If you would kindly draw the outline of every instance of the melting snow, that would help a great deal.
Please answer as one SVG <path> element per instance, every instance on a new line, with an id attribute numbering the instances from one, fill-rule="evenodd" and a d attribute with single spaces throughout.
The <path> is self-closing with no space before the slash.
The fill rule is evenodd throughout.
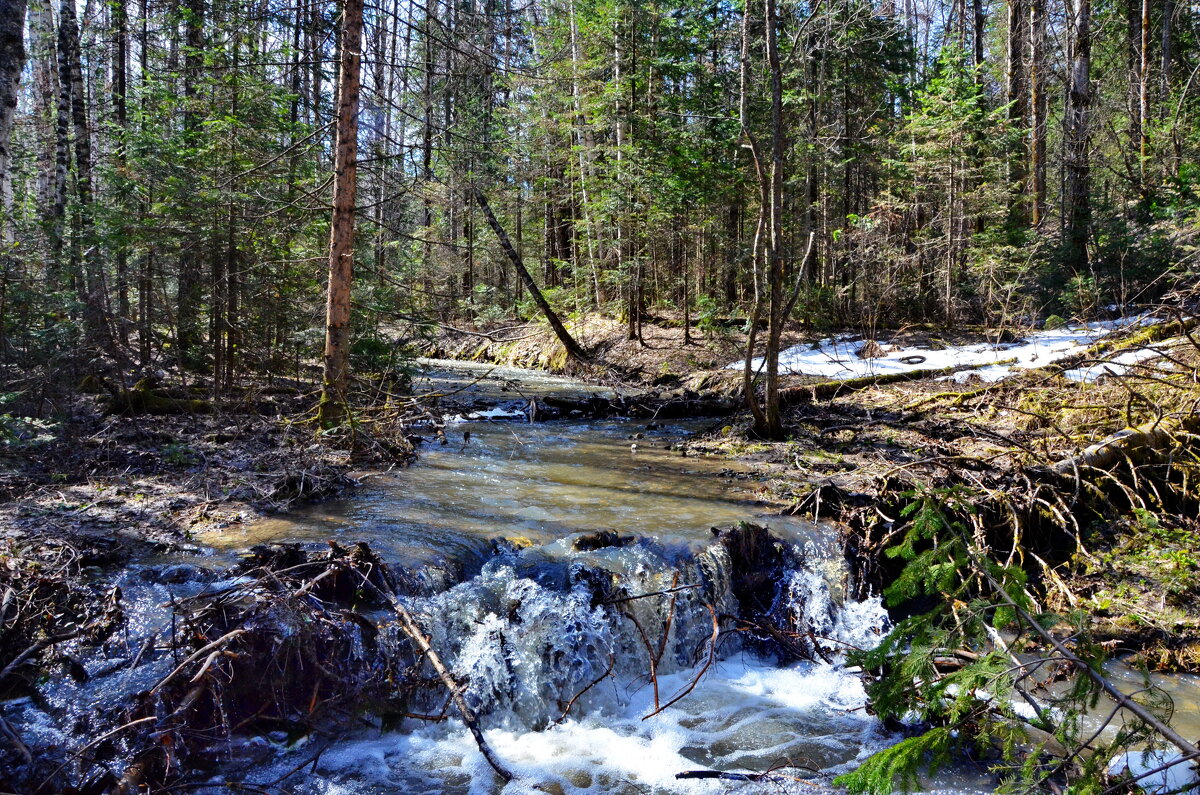
<path id="1" fill-rule="evenodd" d="M 798 345 L 780 353 L 780 372 L 839 379 L 956 367 L 974 367 L 951 375 L 954 380 L 963 380 L 974 375 L 985 381 L 1000 381 L 1015 370 L 1040 367 L 1071 355 L 1118 329 L 1147 321 L 1144 316 L 1069 325 L 1058 329 L 1033 332 L 1019 342 L 994 344 L 989 343 L 951 346 L 938 350 L 920 347 L 909 347 L 888 351 L 882 358 L 860 359 L 857 354 L 868 342 L 848 334 L 822 340 L 815 345 Z M 1123 368 L 1154 355 L 1153 351 L 1135 351 L 1116 357 L 1113 363 L 1071 372 L 1077 380 L 1091 380 L 1106 373 L 1102 368 Z M 762 369 L 763 358 L 752 360 L 752 368 Z M 740 369 L 745 365 L 740 361 L 728 365 L 727 369 Z"/>

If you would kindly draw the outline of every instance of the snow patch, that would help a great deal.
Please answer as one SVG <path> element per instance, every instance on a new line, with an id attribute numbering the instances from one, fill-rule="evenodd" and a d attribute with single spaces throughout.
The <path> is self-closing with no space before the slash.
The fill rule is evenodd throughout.
<path id="1" fill-rule="evenodd" d="M 864 359 L 857 354 L 868 342 L 848 333 L 825 339 L 814 345 L 799 345 L 780 352 L 780 373 L 825 377 L 835 380 L 957 367 L 976 368 L 952 374 L 949 378 L 958 382 L 974 375 L 987 382 L 1002 380 L 1015 370 L 1041 367 L 1073 354 L 1120 328 L 1151 321 L 1144 314 L 1134 317 L 1080 324 L 1030 333 L 1021 342 L 993 344 L 989 343 L 952 346 L 939 350 L 922 347 L 908 347 L 890 351 L 883 357 Z M 752 361 L 752 369 L 760 370 L 765 360 L 758 358 Z M 726 369 L 743 369 L 744 363 L 740 361 L 728 365 Z M 1117 367 L 1138 363 L 1116 358 Z"/>

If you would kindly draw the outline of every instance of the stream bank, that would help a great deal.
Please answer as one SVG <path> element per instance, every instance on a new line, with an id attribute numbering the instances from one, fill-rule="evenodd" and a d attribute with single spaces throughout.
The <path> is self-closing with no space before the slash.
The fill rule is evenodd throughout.
<path id="1" fill-rule="evenodd" d="M 866 592 L 895 578 L 887 569 L 827 575 L 845 562 L 841 544 L 811 547 L 818 538 L 855 540 L 854 561 L 874 561 L 899 529 L 901 499 L 924 483 L 942 489 L 968 479 L 988 495 L 1019 494 L 1024 479 L 1080 450 L 1082 435 L 1056 432 L 1101 390 L 1141 389 L 1164 373 L 1149 369 L 1142 380 L 1080 385 L 1047 370 L 1027 373 L 1014 383 L 898 382 L 792 404 L 793 440 L 769 445 L 747 438 L 737 419 L 719 419 L 690 442 L 662 421 L 662 407 L 703 398 L 626 388 L 581 386 L 476 365 L 435 372 L 416 382 L 434 419 L 421 431 L 433 480 L 423 491 L 441 487 L 448 471 L 478 474 L 453 487 L 465 502 L 445 502 L 432 520 L 420 519 L 421 504 L 386 495 L 379 504 L 417 522 L 357 518 L 330 502 L 266 532 L 258 521 L 211 527 L 195 539 L 211 549 L 225 535 L 235 550 L 260 541 L 310 540 L 309 547 L 261 547 L 234 560 L 177 547 L 163 559 L 126 566 L 132 579 L 112 580 L 109 564 L 129 560 L 58 550 L 78 587 L 69 638 L 36 625 L 18 653 L 79 684 L 47 701 L 31 693 L 9 702 L 5 717 L 16 736 L 34 736 L 52 754 L 26 770 L 31 778 L 72 774 L 80 791 L 104 792 L 158 780 L 185 758 L 192 773 L 250 780 L 252 766 L 271 763 L 255 786 L 277 786 L 308 765 L 350 789 L 328 789 L 307 778 L 311 791 L 368 791 L 382 782 L 434 792 L 497 786 L 464 733 L 446 730 L 456 719 L 434 681 L 371 592 L 392 592 L 425 606 L 424 627 L 456 617 L 450 629 L 429 630 L 476 691 L 470 707 L 502 718 L 483 727 L 496 745 L 530 770 L 521 748 L 540 742 L 590 762 L 526 774 L 553 789 L 611 791 L 630 775 L 662 792 L 677 792 L 669 778 L 685 768 L 764 772 L 780 759 L 821 770 L 825 781 L 899 738 L 864 712 L 842 751 L 808 765 L 815 737 L 785 749 L 754 745 L 745 734 L 767 739 L 805 722 L 824 727 L 830 710 L 861 710 L 866 704 L 857 675 L 847 670 L 837 642 L 867 648 L 883 629 L 881 607 Z M 557 524 L 548 508 L 516 517 L 530 505 L 482 504 L 492 475 L 532 448 L 550 455 L 512 479 L 524 489 L 539 482 L 538 468 L 570 472 L 583 449 L 555 423 L 529 423 L 531 405 L 553 407 L 576 425 L 588 419 L 606 441 L 605 464 L 623 484 L 644 477 L 652 500 L 720 497 L 720 487 L 769 486 L 733 500 L 751 521 L 773 523 L 768 540 L 731 546 L 707 537 L 711 509 L 701 508 L 691 535 L 664 526 L 638 537 L 650 514 L 591 519 L 592 527 Z M 670 712 L 667 735 L 638 733 L 652 681 L 658 678 L 663 692 L 691 689 L 719 703 L 755 692 L 778 701 L 809 687 L 821 696 L 770 729 L 741 709 Z M 613 719 L 623 728 L 625 756 L 667 746 L 675 771 L 621 768 L 596 775 L 606 762 L 587 751 Z M 1056 568 L 1031 566 L 1053 584 L 1059 559 L 1078 565 L 1076 528 L 1029 525 L 1030 548 Z M 625 682 L 562 729 L 550 729 L 546 705 L 609 688 L 605 649 Z M 108 731 L 151 723 L 172 752 L 140 748 Z M 815 538 L 760 514 L 782 511 L 835 522 Z M 765 600 L 738 598 L 738 581 L 765 570 L 768 583 L 788 585 Z M 273 685 L 271 703 L 237 685 L 263 669 L 291 680 Z M 1097 415 L 1088 407 L 1088 433 L 1138 419 L 1136 408 Z M 1151 456 L 1130 473 L 1169 485 L 1174 464 Z M 661 487 L 662 474 L 682 465 L 708 472 L 684 472 L 691 490 L 673 496 Z M 589 420 L 640 404 L 650 413 L 632 426 Z M 1193 363 L 1186 334 L 1169 338 L 1165 361 Z M 455 527 L 442 550 L 418 549 L 431 527 Z M 555 630 L 522 651 L 512 643 L 547 621 Z M 321 670 L 326 659 L 346 659 L 344 687 Z M 82 744 L 87 752 L 61 771 L 53 754 Z M 752 556 L 736 567 L 741 546 L 772 551 L 775 563 Z M 1178 553 L 1176 525 L 1160 523 L 1167 553 Z M 53 570 L 43 561 L 15 575 L 29 583 Z M 470 470 L 449 458 L 439 473 L 438 456 L 477 455 Z M 1079 587 L 1059 574 L 1061 599 L 1079 598 Z M 122 768 L 116 760 L 149 753 L 144 766 Z M 317 557 L 312 544 L 331 536 L 339 543 Z M 1142 576 L 1162 576 L 1162 566 L 1147 556 Z M 74 729 L 39 733 L 48 717 Z M 588 648 L 584 660 L 554 642 L 575 637 L 567 646 Z M 46 609 L 68 604 L 61 592 L 47 594 Z M 1005 425 L 976 423 L 980 406 Z M 692 731 L 707 725 L 721 728 L 699 742 Z M 727 623 L 713 641 L 713 613 Z M 592 486 L 597 473 L 582 472 L 579 486 Z M 389 732 L 398 722 L 412 721 L 400 737 Z M 1151 637 L 1141 651 L 1168 648 Z M 632 596 L 638 610 L 613 609 Z M 1128 512 L 1145 530 L 1151 517 Z M 700 666 L 720 676 L 696 678 Z M 722 649 L 706 666 L 705 650 Z M 393 577 L 371 581 L 386 566 Z M 801 667 L 778 666 L 791 655 Z M 369 547 L 353 546 L 372 533 Z"/>

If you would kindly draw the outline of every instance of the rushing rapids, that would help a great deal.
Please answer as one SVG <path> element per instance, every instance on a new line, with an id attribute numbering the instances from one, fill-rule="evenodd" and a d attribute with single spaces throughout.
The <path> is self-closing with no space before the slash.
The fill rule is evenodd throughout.
<path id="1" fill-rule="evenodd" d="M 671 548 L 650 540 L 610 537 L 611 544 L 596 547 L 592 537 L 576 535 L 533 548 L 501 550 L 478 574 L 443 592 L 412 599 L 411 607 L 462 688 L 491 745 L 518 776 L 505 792 L 722 792 L 729 782 L 676 780 L 677 773 L 700 769 L 758 774 L 779 766 L 781 777 L 762 784 L 777 789 L 792 776 L 825 780 L 889 741 L 887 733 L 865 712 L 859 678 L 842 666 L 843 649 L 874 644 L 888 621 L 877 600 L 845 601 L 845 566 L 812 546 L 758 537 L 782 557 L 774 577 L 751 594 L 728 546 L 733 533 L 697 549 Z M 452 712 L 446 722 L 403 721 L 398 732 L 361 731 L 328 747 L 304 773 L 288 779 L 295 790 L 319 792 L 492 792 L 500 783 Z M 313 740 L 246 778 L 251 783 L 268 784 L 317 752 Z M 802 638 L 813 659 L 780 665 L 781 657 L 800 653 L 757 629 L 769 619 L 775 632 Z M 447 709 L 445 693 L 433 689 L 409 702 L 409 712 L 435 715 Z M 712 648 L 714 619 L 725 629 Z"/>
<path id="2" fill-rule="evenodd" d="M 864 710 L 860 681 L 842 665 L 844 649 L 874 644 L 888 622 L 878 600 L 847 601 L 845 567 L 839 556 L 806 540 L 780 538 L 755 525 L 723 531 L 706 544 L 672 544 L 613 533 L 575 534 L 538 546 L 499 545 L 478 572 L 446 590 L 428 590 L 418 578 L 392 578 L 411 591 L 403 599 L 450 670 L 489 742 L 517 775 L 506 792 L 692 792 L 721 790 L 720 782 L 676 780 L 675 774 L 698 770 L 756 774 L 780 767 L 780 775 L 825 780 L 890 740 Z M 504 784 L 489 767 L 394 617 L 333 576 L 303 596 L 327 616 L 346 600 L 365 603 L 357 622 L 343 624 L 330 639 L 305 626 L 304 604 L 291 604 L 270 583 L 322 556 L 286 546 L 257 549 L 252 559 L 219 574 L 194 564 L 150 565 L 125 575 L 119 585 L 126 595 L 129 634 L 97 651 L 75 676 L 42 686 L 39 697 L 10 703 L 6 712 L 33 743 L 80 749 L 80 774 L 98 784 L 126 777 L 130 762 L 160 751 L 142 735 L 129 734 L 95 748 L 90 733 L 119 719 L 150 721 L 156 738 L 171 740 L 166 757 L 191 766 L 215 793 L 230 781 L 302 792 L 489 792 Z M 154 640 L 202 625 L 208 638 L 222 632 L 249 633 L 227 647 L 231 660 L 209 692 L 167 688 L 180 656 L 153 653 Z M 330 669 L 363 687 L 357 718 L 305 725 L 303 698 L 338 698 L 307 666 Z M 276 651 L 294 636 L 320 653 L 297 666 Z M 182 703 L 206 716 L 201 725 L 173 728 Z M 168 602 L 205 606 L 180 618 L 155 606 Z M 288 711 L 288 688 L 300 682 L 301 709 Z M 208 663 L 190 681 L 204 681 Z"/>

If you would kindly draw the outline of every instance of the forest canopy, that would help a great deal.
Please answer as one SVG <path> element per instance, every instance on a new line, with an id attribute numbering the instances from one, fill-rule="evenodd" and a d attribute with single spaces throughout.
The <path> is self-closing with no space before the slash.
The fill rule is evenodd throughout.
<path id="1" fill-rule="evenodd" d="M 833 0 L 694 3 L 689 0 L 470 0 L 432 3 L 384 0 L 365 6 L 353 56 L 361 56 L 357 130 L 352 356 L 367 362 L 388 354 L 384 330 L 398 322 L 489 323 L 541 314 L 484 214 L 481 195 L 552 308 L 570 318 L 597 311 L 626 322 L 633 339 L 643 317 L 681 316 L 686 324 L 746 323 L 761 297 L 763 317 L 821 326 L 871 327 L 908 322 L 1014 324 L 1151 300 L 1194 272 L 1199 94 L 1195 10 L 1172 0 L 973 0 Z M 9 362 L 63 360 L 94 350 L 133 364 L 169 363 L 231 383 L 237 373 L 276 371 L 321 354 L 343 30 L 342 5 L 321 0 L 118 0 L 55 4 L 50 0 L 0 2 L 0 173 L 3 181 L 0 350 Z"/>

